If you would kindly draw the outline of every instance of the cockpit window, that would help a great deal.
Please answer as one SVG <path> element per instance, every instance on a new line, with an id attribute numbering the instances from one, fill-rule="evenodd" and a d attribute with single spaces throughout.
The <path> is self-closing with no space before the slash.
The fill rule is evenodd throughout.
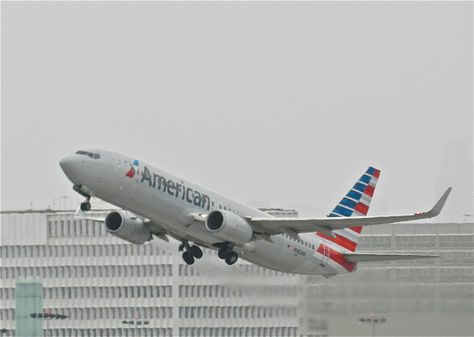
<path id="1" fill-rule="evenodd" d="M 86 151 L 85 151 L 80 150 L 76 152 L 76 154 L 83 155 L 87 156 L 94 159 L 100 159 L 100 154 L 96 153 L 94 153 Z"/>
<path id="2" fill-rule="evenodd" d="M 76 152 L 76 154 L 85 155 L 89 154 L 87 153 L 89 152 L 79 150 L 79 151 Z"/>

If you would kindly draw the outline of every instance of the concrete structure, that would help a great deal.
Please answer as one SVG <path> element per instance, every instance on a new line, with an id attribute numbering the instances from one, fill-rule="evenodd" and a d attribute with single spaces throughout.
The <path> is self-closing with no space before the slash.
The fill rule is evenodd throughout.
<path id="1" fill-rule="evenodd" d="M 2 213 L 0 259 L 1 297 L 0 328 L 8 328 L 7 336 L 14 336 L 15 282 L 18 277 L 35 276 L 43 279 L 44 307 L 68 316 L 66 321 L 51 321 L 46 336 L 289 336 L 362 335 L 371 334 L 369 325 L 359 322 L 359 318 L 372 314 L 383 314 L 388 320 L 376 330 L 378 335 L 472 335 L 473 296 L 474 232 L 473 224 L 401 224 L 364 228 L 360 251 L 404 251 L 439 254 L 441 259 L 382 263 L 361 264 L 356 274 L 336 276 L 328 280 L 319 276 L 301 276 L 279 273 L 241 261 L 233 266 L 224 265 L 212 251 L 204 250 L 205 257 L 192 266 L 184 265 L 177 251 L 177 243 L 167 243 L 158 239 L 141 246 L 132 245 L 108 235 L 100 224 L 74 219 L 71 212 Z M 121 322 L 135 319 L 150 321 L 147 326 L 133 327 Z"/>

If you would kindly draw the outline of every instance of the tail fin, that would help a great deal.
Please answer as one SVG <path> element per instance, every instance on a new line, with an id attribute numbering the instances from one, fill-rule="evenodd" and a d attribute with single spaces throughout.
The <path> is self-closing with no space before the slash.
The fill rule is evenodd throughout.
<path id="1" fill-rule="evenodd" d="M 362 216 L 367 215 L 377 182 L 380 175 L 380 170 L 372 167 L 369 167 L 352 188 L 331 212 L 327 217 L 339 217 Z M 353 227 L 333 231 L 335 238 L 331 237 L 318 232 L 317 235 L 322 237 L 325 239 L 354 252 L 357 246 L 359 235 L 361 232 L 363 226 L 355 226 Z"/>

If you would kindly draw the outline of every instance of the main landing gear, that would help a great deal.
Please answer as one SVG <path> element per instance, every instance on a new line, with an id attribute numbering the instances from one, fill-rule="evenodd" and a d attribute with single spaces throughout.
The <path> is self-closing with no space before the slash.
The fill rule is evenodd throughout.
<path id="1" fill-rule="evenodd" d="M 237 253 L 233 251 L 233 245 L 229 243 L 225 243 L 219 248 L 218 253 L 218 257 L 225 260 L 225 261 L 228 265 L 232 265 L 236 263 L 238 259 L 238 255 Z"/>
<path id="2" fill-rule="evenodd" d="M 195 245 L 190 246 L 188 241 L 183 241 L 181 245 L 179 247 L 179 251 L 184 251 L 182 255 L 183 260 L 186 264 L 191 265 L 195 262 L 195 259 L 199 259 L 203 256 L 203 252 L 199 246 Z"/>
<path id="3" fill-rule="evenodd" d="M 203 255 L 203 253 L 200 247 L 196 245 L 190 245 L 188 241 L 184 240 L 179 247 L 179 251 L 183 251 L 182 256 L 183 259 L 186 264 L 190 265 L 194 264 L 196 259 L 200 259 Z M 234 247 L 232 243 L 226 242 L 224 243 L 216 243 L 215 246 L 219 248 L 218 253 L 219 258 L 223 259 L 228 265 L 232 265 L 237 262 L 239 257 L 237 253 L 233 249 Z"/>

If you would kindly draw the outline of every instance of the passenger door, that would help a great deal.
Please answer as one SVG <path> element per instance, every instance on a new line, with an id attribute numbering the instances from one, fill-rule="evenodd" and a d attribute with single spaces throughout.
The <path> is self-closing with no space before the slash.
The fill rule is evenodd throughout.
<path id="1" fill-rule="evenodd" d="M 125 164 L 122 158 L 117 158 L 116 161 L 116 163 L 114 171 L 114 175 L 119 178 L 123 178 L 125 174 Z"/>

